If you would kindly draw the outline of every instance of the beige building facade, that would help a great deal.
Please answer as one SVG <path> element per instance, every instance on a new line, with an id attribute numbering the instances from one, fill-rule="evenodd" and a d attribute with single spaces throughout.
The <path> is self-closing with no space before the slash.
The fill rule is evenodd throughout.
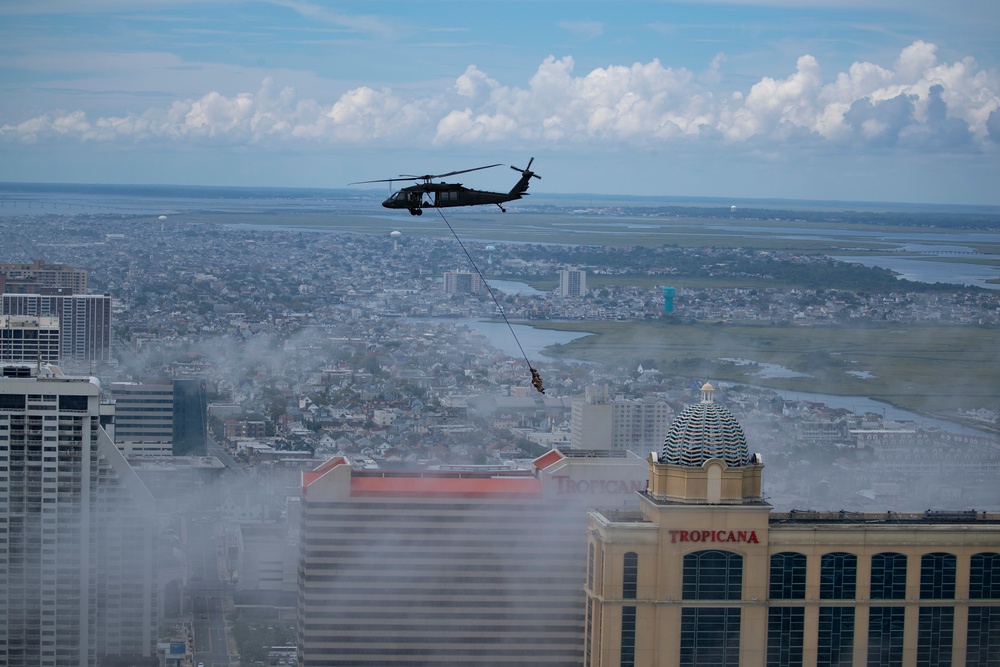
<path id="1" fill-rule="evenodd" d="M 685 409 L 671 427 L 662 451 L 648 457 L 648 484 L 637 512 L 593 511 L 589 515 L 585 656 L 585 667 L 712 665 L 769 666 L 826 665 L 975 666 L 1000 664 L 1000 515 L 972 511 L 874 514 L 800 512 L 774 513 L 761 494 L 763 463 L 758 455 L 749 453 L 742 430 L 726 409 L 715 404 L 711 385 L 705 385 L 702 404 Z"/>

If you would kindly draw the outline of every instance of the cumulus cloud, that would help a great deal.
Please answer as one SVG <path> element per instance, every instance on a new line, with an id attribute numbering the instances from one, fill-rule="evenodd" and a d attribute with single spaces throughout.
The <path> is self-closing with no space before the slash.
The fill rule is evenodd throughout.
<path id="1" fill-rule="evenodd" d="M 55 111 L 0 125 L 0 137 L 7 141 L 35 142 L 72 139 L 84 141 L 170 141 L 245 143 L 274 142 L 343 145 L 377 142 L 410 147 L 491 142 L 610 144 L 652 148 L 675 140 L 773 143 L 822 142 L 835 146 L 880 148 L 902 146 L 922 150 L 977 149 L 1000 142 L 1000 81 L 995 73 L 979 68 L 971 57 L 952 63 L 939 62 L 936 45 L 918 40 L 901 51 L 890 67 L 858 61 L 843 72 L 824 74 L 820 61 L 808 54 L 799 57 L 793 70 L 781 76 L 765 76 L 747 89 L 725 90 L 725 54 L 716 55 L 703 73 L 665 66 L 659 61 L 609 66 L 578 74 L 572 57 L 546 57 L 523 87 L 505 85 L 471 64 L 452 83 L 429 94 L 363 86 L 347 91 L 334 100 L 301 99 L 292 88 L 266 78 L 256 91 L 226 95 L 213 91 L 194 99 L 175 100 L 169 107 L 92 119 L 84 110 Z"/>

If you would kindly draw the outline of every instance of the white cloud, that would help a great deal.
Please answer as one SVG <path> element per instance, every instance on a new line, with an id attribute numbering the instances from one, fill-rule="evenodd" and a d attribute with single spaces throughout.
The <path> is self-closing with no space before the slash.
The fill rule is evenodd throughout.
<path id="1" fill-rule="evenodd" d="M 708 67 L 709 76 L 663 66 L 658 60 L 600 68 L 577 75 L 572 57 L 546 57 L 524 87 L 505 86 L 472 64 L 450 85 L 430 94 L 363 86 L 350 89 L 331 102 L 299 97 L 293 89 L 266 78 L 257 90 L 226 94 L 216 91 L 141 112 L 91 118 L 85 110 L 53 111 L 0 125 L 0 137 L 8 141 L 33 142 L 73 139 L 85 141 L 168 141 L 244 143 L 291 142 L 350 145 L 368 142 L 387 142 L 406 147 L 493 142 L 607 144 L 653 147 L 681 138 L 740 143 L 760 141 L 778 145 L 806 140 L 840 146 L 904 146 L 934 150 L 996 144 L 1000 86 L 996 73 L 980 69 L 971 57 L 952 63 L 939 63 L 934 44 L 918 41 L 903 49 L 891 68 L 863 61 L 824 79 L 821 65 L 812 55 L 803 55 L 785 78 L 765 76 L 747 90 L 723 90 L 725 57 L 720 53 Z"/>

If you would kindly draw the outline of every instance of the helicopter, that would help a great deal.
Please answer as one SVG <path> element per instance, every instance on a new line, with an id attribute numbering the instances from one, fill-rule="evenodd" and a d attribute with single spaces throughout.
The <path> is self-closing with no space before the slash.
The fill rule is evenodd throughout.
<path id="1" fill-rule="evenodd" d="M 439 208 L 496 204 L 502 212 L 507 212 L 502 203 L 520 199 L 526 194 L 531 178 L 541 178 L 530 169 L 534 159 L 533 156 L 524 169 L 512 166 L 510 168 L 520 173 L 521 177 L 509 192 L 505 193 L 478 190 L 467 188 L 457 183 L 431 182 L 435 179 L 501 166 L 500 163 L 435 175 L 401 175 L 395 178 L 355 182 L 348 185 L 408 180 L 423 181 L 420 183 L 405 187 L 395 192 L 382 202 L 382 206 L 391 209 L 408 209 L 411 215 L 422 215 L 424 208 Z"/>

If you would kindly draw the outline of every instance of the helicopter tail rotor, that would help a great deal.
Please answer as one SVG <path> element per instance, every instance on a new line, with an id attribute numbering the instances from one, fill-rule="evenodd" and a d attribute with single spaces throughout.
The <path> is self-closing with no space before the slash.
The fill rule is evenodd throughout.
<path id="1" fill-rule="evenodd" d="M 520 173 L 521 177 L 509 193 L 512 197 L 519 198 L 527 191 L 531 178 L 535 178 L 540 179 L 541 177 L 532 171 L 531 168 L 534 158 L 532 157 L 529 161 L 526 168 L 523 169 L 510 165 L 510 168 Z"/>
<path id="2" fill-rule="evenodd" d="M 522 169 L 512 165 L 509 165 L 511 169 L 518 172 L 522 174 L 523 177 L 528 178 L 534 177 L 540 179 L 540 176 L 531 171 L 531 167 L 534 160 L 533 156 L 529 161 L 526 168 Z"/>

